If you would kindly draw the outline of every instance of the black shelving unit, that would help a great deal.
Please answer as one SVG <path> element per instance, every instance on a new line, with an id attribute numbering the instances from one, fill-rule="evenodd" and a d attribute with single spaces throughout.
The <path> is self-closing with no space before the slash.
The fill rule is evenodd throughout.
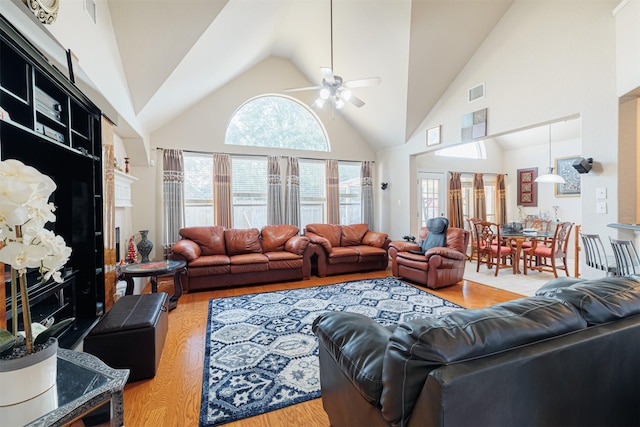
<path id="1" fill-rule="evenodd" d="M 51 199 L 56 206 L 56 222 L 52 224 L 55 233 L 61 235 L 72 249 L 72 254 L 66 268 L 74 272 L 61 284 L 39 284 L 36 279 L 29 283 L 35 290 L 46 286 L 45 298 L 32 298 L 32 311 L 39 317 L 75 315 L 78 319 L 77 325 L 90 325 L 97 317 L 104 304 L 104 256 L 103 225 L 101 111 L 34 47 L 0 14 L 0 106 L 5 112 L 5 117 L 0 122 L 0 159 L 18 159 L 52 178 L 58 186 Z M 7 313 L 11 315 L 9 302 L 7 298 Z"/>

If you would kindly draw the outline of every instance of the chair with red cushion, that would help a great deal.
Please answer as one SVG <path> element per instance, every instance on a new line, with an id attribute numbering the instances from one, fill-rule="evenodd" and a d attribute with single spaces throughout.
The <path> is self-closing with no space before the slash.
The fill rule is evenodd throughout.
<path id="1" fill-rule="evenodd" d="M 467 259 L 471 261 L 477 260 L 477 238 L 476 234 L 475 223 L 482 221 L 480 218 L 468 218 L 467 220 L 469 228 L 469 232 L 471 233 L 470 240 L 471 252 Z"/>
<path id="2" fill-rule="evenodd" d="M 495 223 L 485 221 L 475 222 L 478 255 L 477 262 L 477 273 L 482 263 L 486 263 L 489 268 L 496 267 L 495 273 L 496 277 L 501 268 L 513 268 L 513 265 L 508 265 L 507 260 L 514 262 L 513 258 L 515 251 L 510 242 L 504 240 L 500 235 L 500 225 Z"/>
<path id="3" fill-rule="evenodd" d="M 573 225 L 570 221 L 556 224 L 556 229 L 553 238 L 544 240 L 534 239 L 532 247 L 524 250 L 525 263 L 524 266 L 524 274 L 527 274 L 528 269 L 540 271 L 552 272 L 557 279 L 558 275 L 557 270 L 564 270 L 567 276 L 569 276 L 567 265 L 567 252 L 569 237 Z M 560 260 L 562 265 L 557 265 Z"/>

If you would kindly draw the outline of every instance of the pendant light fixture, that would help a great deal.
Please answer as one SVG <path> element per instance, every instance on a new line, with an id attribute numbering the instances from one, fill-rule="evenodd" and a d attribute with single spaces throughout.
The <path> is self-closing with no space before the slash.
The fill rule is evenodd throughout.
<path id="1" fill-rule="evenodd" d="M 538 176 L 535 180 L 535 182 L 541 183 L 564 184 L 565 180 L 561 176 L 554 173 L 554 168 L 551 162 L 551 124 L 549 124 L 549 162 L 548 173 Z"/>

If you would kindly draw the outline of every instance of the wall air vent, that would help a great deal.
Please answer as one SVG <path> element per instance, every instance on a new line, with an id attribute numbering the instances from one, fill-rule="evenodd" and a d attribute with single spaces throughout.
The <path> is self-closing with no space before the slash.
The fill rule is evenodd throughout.
<path id="1" fill-rule="evenodd" d="M 87 13 L 95 25 L 96 23 L 96 5 L 95 0 L 84 0 L 84 7 Z"/>
<path id="2" fill-rule="evenodd" d="M 486 84 L 482 83 L 473 87 L 468 90 L 468 102 L 470 103 L 477 100 L 484 98 L 485 94 L 485 85 Z"/>

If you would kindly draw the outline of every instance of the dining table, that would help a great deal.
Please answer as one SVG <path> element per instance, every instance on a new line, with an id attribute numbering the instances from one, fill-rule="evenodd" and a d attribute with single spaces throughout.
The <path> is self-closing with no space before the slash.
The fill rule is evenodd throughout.
<path id="1" fill-rule="evenodd" d="M 521 274 L 522 272 L 520 268 L 520 261 L 522 254 L 523 243 L 526 241 L 531 241 L 535 244 L 539 241 L 544 241 L 547 239 L 553 238 L 554 233 L 541 231 L 533 232 L 502 230 L 501 229 L 500 237 L 505 240 L 507 240 L 511 243 L 515 243 L 516 248 L 515 259 L 513 262 L 513 274 Z M 522 261 L 526 263 L 526 260 Z"/>

